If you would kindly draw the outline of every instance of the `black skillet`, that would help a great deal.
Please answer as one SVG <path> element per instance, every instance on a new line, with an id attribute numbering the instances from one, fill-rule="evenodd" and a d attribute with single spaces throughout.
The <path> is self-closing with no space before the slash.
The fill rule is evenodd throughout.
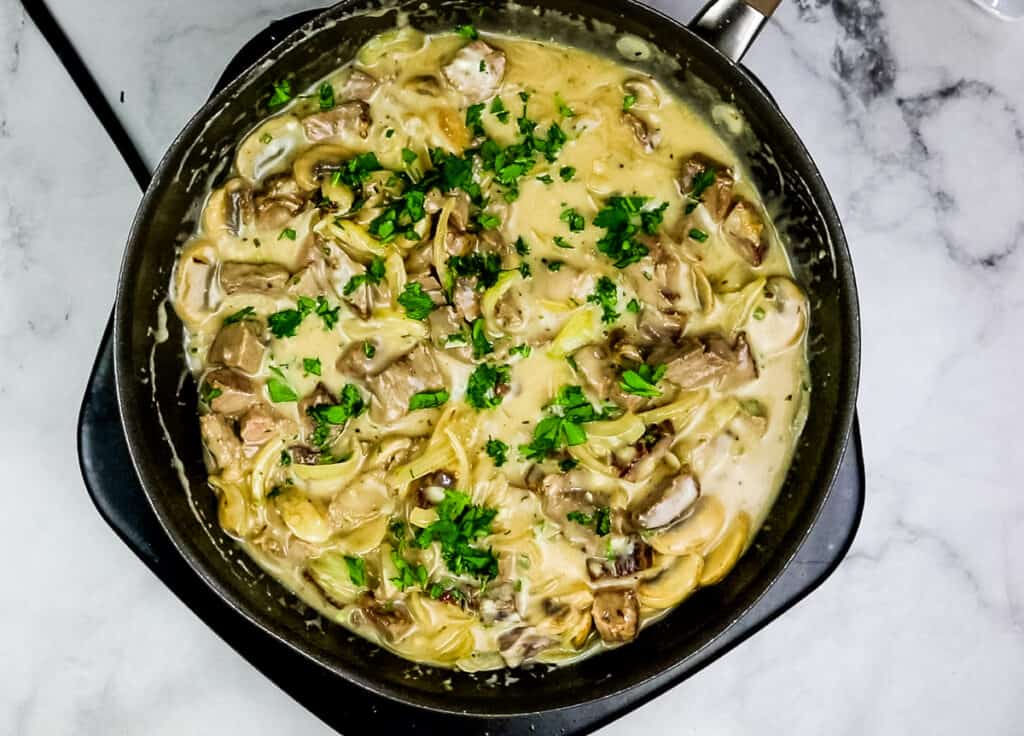
<path id="1" fill-rule="evenodd" d="M 791 247 L 799 280 L 810 293 L 812 308 L 811 361 L 812 399 L 810 416 L 785 487 L 751 549 L 723 583 L 699 592 L 631 644 L 566 668 L 517 671 L 518 681 L 495 688 L 483 678 L 416 667 L 334 626 L 322 631 L 307 624 L 311 616 L 278 584 L 239 565 L 235 544 L 217 530 L 215 501 L 206 484 L 195 417 L 195 387 L 180 389 L 182 326 L 163 305 L 177 247 L 191 234 L 209 177 L 223 177 L 238 134 L 260 120 L 271 82 L 288 76 L 300 89 L 351 57 L 366 39 L 395 25 L 395 9 L 365 13 L 378 5 L 346 1 L 328 10 L 291 35 L 209 101 L 180 134 L 157 169 L 133 224 L 122 268 L 114 319 L 114 364 L 120 414 L 135 470 L 157 518 L 187 563 L 238 614 L 321 669 L 394 700 L 440 712 L 488 716 L 529 714 L 596 701 L 633 688 L 658 691 L 685 675 L 689 664 L 716 647 L 780 576 L 816 522 L 840 466 L 853 423 L 859 362 L 859 325 L 853 274 L 844 236 L 830 197 L 805 148 L 761 86 L 735 63 L 765 18 L 742 0 L 714 1 L 688 29 L 648 8 L 623 0 L 528 2 L 517 5 L 457 1 L 447 3 L 414 1 L 403 7 L 414 25 L 429 32 L 472 21 L 481 29 L 552 38 L 606 53 L 611 50 L 604 27 L 635 35 L 680 61 L 680 69 L 668 73 L 639 58 L 634 65 L 657 72 L 661 80 L 704 113 L 716 101 L 709 87 L 734 104 L 748 122 L 753 135 L 737 144 L 763 195 L 775 204 L 775 218 Z M 160 313 L 167 313 L 168 340 L 158 341 Z M 175 455 L 190 491 L 183 490 Z"/>

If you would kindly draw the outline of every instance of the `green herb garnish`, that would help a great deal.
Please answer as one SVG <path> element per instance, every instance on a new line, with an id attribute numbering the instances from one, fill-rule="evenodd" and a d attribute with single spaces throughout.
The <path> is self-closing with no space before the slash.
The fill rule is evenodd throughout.
<path id="1" fill-rule="evenodd" d="M 246 320 L 255 317 L 255 309 L 251 306 L 246 306 L 240 310 L 226 317 L 223 322 L 223 326 L 225 326 Z"/>
<path id="2" fill-rule="evenodd" d="M 622 110 L 627 111 L 636 104 L 637 100 L 636 96 L 632 94 L 628 94 L 623 97 Z"/>
<path id="3" fill-rule="evenodd" d="M 519 356 L 526 358 L 530 356 L 532 350 L 531 345 L 525 344 L 509 347 L 509 356 Z"/>
<path id="4" fill-rule="evenodd" d="M 286 239 L 294 241 L 297 235 L 295 230 L 292 228 L 286 228 L 281 231 L 277 240 Z"/>
<path id="5" fill-rule="evenodd" d="M 370 285 L 376 285 L 382 282 L 385 276 L 385 260 L 381 257 L 375 256 L 362 274 L 358 274 L 350 278 L 343 290 L 344 295 L 348 296 L 354 292 L 360 287 L 365 284 Z"/>
<path id="6" fill-rule="evenodd" d="M 485 329 L 485 321 L 482 317 L 473 321 L 471 325 L 470 332 L 471 341 L 473 349 L 473 359 L 480 359 L 493 352 L 493 344 L 488 340 Z"/>
<path id="7" fill-rule="evenodd" d="M 507 444 L 500 440 L 491 438 L 486 442 L 485 449 L 487 455 L 491 457 L 496 467 L 501 467 L 507 460 L 507 452 L 509 448 Z"/>
<path id="8" fill-rule="evenodd" d="M 655 398 L 661 395 L 661 391 L 655 385 L 663 378 L 666 371 L 666 365 L 653 366 L 641 364 L 635 370 L 631 369 L 623 372 L 621 377 L 620 388 L 627 393 L 647 398 Z"/>
<path id="9" fill-rule="evenodd" d="M 479 34 L 476 28 L 470 24 L 466 24 L 455 27 L 455 32 L 460 36 L 469 41 L 474 41 L 479 38 Z"/>
<path id="10" fill-rule="evenodd" d="M 447 402 L 449 398 L 449 392 L 444 389 L 439 389 L 435 390 L 417 392 L 410 397 L 409 406 L 409 411 L 439 407 Z"/>
<path id="11" fill-rule="evenodd" d="M 693 228 L 688 232 L 688 237 L 698 242 L 703 243 L 707 241 L 709 237 L 708 233 L 702 230 L 697 228 Z"/>
<path id="12" fill-rule="evenodd" d="M 293 98 L 292 87 L 290 80 L 279 80 L 273 84 L 273 91 L 271 96 L 267 103 L 268 109 L 273 112 L 279 109 L 288 103 Z"/>
<path id="13" fill-rule="evenodd" d="M 271 402 L 278 403 L 292 402 L 298 400 L 298 395 L 285 379 L 283 373 L 279 368 L 271 367 L 270 370 L 272 374 L 267 383 L 267 389 Z"/>
<path id="14" fill-rule="evenodd" d="M 319 358 L 303 358 L 303 367 L 305 375 L 312 375 L 321 376 L 322 372 L 322 366 Z"/>
<path id="15" fill-rule="evenodd" d="M 559 175 L 561 179 L 565 182 L 570 181 L 575 175 L 576 171 L 575 167 L 569 166 L 564 166 L 559 169 Z"/>
<path id="16" fill-rule="evenodd" d="M 318 90 L 318 98 L 320 110 L 325 111 L 332 109 L 335 105 L 335 96 L 333 86 L 325 81 L 320 86 Z"/>
<path id="17" fill-rule="evenodd" d="M 598 250 L 611 258 L 616 268 L 623 268 L 637 262 L 647 255 L 650 249 L 636 240 L 636 235 L 642 231 L 647 234 L 654 234 L 662 220 L 667 203 L 652 209 L 643 209 L 649 198 L 638 196 L 612 196 L 598 213 L 593 222 L 597 226 L 607 230 L 606 234 L 596 242 Z"/>
<path id="18" fill-rule="evenodd" d="M 428 577 L 428 572 L 424 566 L 419 564 L 412 564 L 407 561 L 399 554 L 398 550 L 391 550 L 391 558 L 398 574 L 396 577 L 391 578 L 391 582 L 393 582 L 400 591 L 404 591 L 408 588 L 418 585 L 422 588 L 426 588 Z"/>
<path id="19" fill-rule="evenodd" d="M 618 290 L 616 285 L 608 276 L 602 276 L 598 280 L 595 286 L 595 291 L 587 297 L 587 302 L 596 304 L 600 306 L 602 311 L 602 322 L 607 323 L 611 323 L 618 319 L 619 314 L 616 310 L 618 295 Z"/>
<path id="20" fill-rule="evenodd" d="M 529 444 L 520 446 L 520 450 L 528 460 L 541 460 L 566 448 L 586 443 L 587 436 L 582 424 L 606 418 L 606 413 L 597 411 L 586 398 L 580 386 L 574 385 L 566 385 L 561 387 L 553 400 L 545 407 L 550 414 L 540 421 L 534 429 L 533 438 Z"/>
<path id="21" fill-rule="evenodd" d="M 398 302 L 404 309 L 408 318 L 422 321 L 426 319 L 435 306 L 429 295 L 425 292 L 419 282 L 408 282 L 398 298 Z"/>
<path id="22" fill-rule="evenodd" d="M 482 113 L 485 108 L 485 103 L 478 103 L 469 106 L 466 111 L 465 122 L 468 129 L 477 137 L 485 137 L 486 133 L 482 121 Z"/>
<path id="23" fill-rule="evenodd" d="M 508 385 L 511 373 L 510 368 L 506 365 L 493 365 L 484 363 L 478 366 L 469 377 L 466 392 L 466 401 L 474 408 L 479 410 L 495 408 L 502 403 L 504 393 L 503 389 Z"/>
<path id="24" fill-rule="evenodd" d="M 330 436 L 330 427 L 344 425 L 348 420 L 359 416 L 366 408 L 365 402 L 356 386 L 352 384 L 346 384 L 343 388 L 337 404 L 326 404 L 307 408 L 307 414 L 314 420 L 315 428 L 311 439 L 317 447 L 323 450 Z"/>
<path id="25" fill-rule="evenodd" d="M 579 232 L 585 229 L 585 221 L 583 216 L 573 208 L 566 208 L 561 212 L 560 219 L 567 224 L 570 232 Z"/>
<path id="26" fill-rule="evenodd" d="M 441 553 L 447 567 L 455 575 L 470 575 L 489 580 L 497 575 L 497 558 L 490 549 L 484 550 L 474 546 L 477 540 L 490 534 L 493 520 L 497 514 L 497 509 L 474 505 L 468 495 L 454 490 L 446 490 L 444 500 L 437 506 L 438 520 L 423 529 L 415 538 L 415 545 L 423 549 L 436 541 L 441 545 Z"/>
<path id="27" fill-rule="evenodd" d="M 641 305 L 639 301 L 635 298 L 630 300 L 627 304 L 626 308 L 628 312 L 635 314 L 641 312 Z"/>
<path id="28" fill-rule="evenodd" d="M 558 247 L 564 249 L 571 249 L 575 247 L 570 243 L 562 236 L 555 236 L 553 239 L 554 244 Z"/>
<path id="29" fill-rule="evenodd" d="M 510 113 L 504 104 L 500 97 L 495 96 L 491 104 L 489 110 L 503 125 L 509 121 Z"/>
<path id="30" fill-rule="evenodd" d="M 367 581 L 365 561 L 361 557 L 347 556 L 343 559 L 345 559 L 350 579 L 353 584 L 360 587 L 364 587 Z"/>

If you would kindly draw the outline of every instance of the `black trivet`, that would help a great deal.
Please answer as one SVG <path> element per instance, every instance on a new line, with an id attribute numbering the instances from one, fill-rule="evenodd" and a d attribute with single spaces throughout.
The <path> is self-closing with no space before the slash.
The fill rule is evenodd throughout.
<path id="1" fill-rule="evenodd" d="M 374 695 L 317 666 L 244 619 L 220 599 L 185 562 L 164 533 L 150 507 L 134 473 L 117 410 L 113 373 L 111 326 L 108 322 L 85 394 L 79 419 L 78 446 L 82 475 L 96 508 L 119 537 L 187 606 L 252 665 L 326 723 L 341 733 L 356 734 L 393 732 L 384 729 L 401 728 L 403 733 L 430 734 L 443 733 L 447 736 L 518 736 L 587 734 L 667 690 L 663 680 L 590 705 L 531 717 L 491 720 L 438 714 L 395 703 Z M 859 427 L 855 424 L 843 464 L 819 519 L 790 566 L 756 606 L 705 649 L 687 660 L 683 676 L 689 676 L 738 645 L 817 588 L 836 569 L 852 542 L 860 520 L 864 497 L 864 477 Z M 276 22 L 245 45 L 217 83 L 219 89 L 317 11 L 309 11 Z"/>

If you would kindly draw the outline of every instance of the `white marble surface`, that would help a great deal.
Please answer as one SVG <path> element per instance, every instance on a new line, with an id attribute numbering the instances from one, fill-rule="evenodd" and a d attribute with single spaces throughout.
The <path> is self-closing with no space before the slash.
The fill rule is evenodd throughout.
<path id="1" fill-rule="evenodd" d="M 1018 421 L 1024 408 L 1017 361 L 1024 359 L 1019 313 L 1024 304 L 1024 25 L 1003 25 L 961 0 L 787 0 L 746 61 L 767 83 L 817 159 L 845 221 L 860 283 L 865 343 L 860 405 L 870 493 L 860 535 L 846 563 L 818 592 L 759 635 L 685 684 L 604 730 L 602 734 L 1018 734 L 1024 732 L 1024 457 Z M 140 194 L 116 153 L 16 0 L 0 0 L 0 383 L 0 466 L 4 471 L 0 551 L 8 569 L 0 595 L 0 734 L 327 734 L 329 730 L 247 665 L 165 590 L 104 525 L 85 495 L 75 456 L 75 419 L 86 376 L 109 309 L 124 236 Z M 52 0 L 52 5 L 151 163 L 157 159 L 239 44 L 270 20 L 316 0 L 93 0 Z M 685 19 L 699 0 L 659 0 L 658 6 Z"/>

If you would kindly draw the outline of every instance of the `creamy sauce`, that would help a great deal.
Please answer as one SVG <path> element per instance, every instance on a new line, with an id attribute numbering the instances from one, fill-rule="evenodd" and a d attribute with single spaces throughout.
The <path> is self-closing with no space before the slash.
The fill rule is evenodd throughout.
<path id="1" fill-rule="evenodd" d="M 211 486 L 220 499 L 220 523 L 261 566 L 330 619 L 414 661 L 475 671 L 536 662 L 565 663 L 624 642 L 697 589 L 721 581 L 746 549 L 779 491 L 807 413 L 806 306 L 777 233 L 732 150 L 709 124 L 648 76 L 579 50 L 513 37 L 424 36 L 408 27 L 373 39 L 350 64 L 295 98 L 282 88 L 277 111 L 240 142 L 230 180 L 210 193 L 199 230 L 180 255 L 172 287 L 173 306 L 187 328 L 187 360 L 200 385 Z M 646 49 L 635 38 L 618 44 L 621 56 L 639 59 Z M 727 128 L 741 124 L 723 106 L 713 117 Z M 464 165 L 469 176 L 447 176 Z"/>

